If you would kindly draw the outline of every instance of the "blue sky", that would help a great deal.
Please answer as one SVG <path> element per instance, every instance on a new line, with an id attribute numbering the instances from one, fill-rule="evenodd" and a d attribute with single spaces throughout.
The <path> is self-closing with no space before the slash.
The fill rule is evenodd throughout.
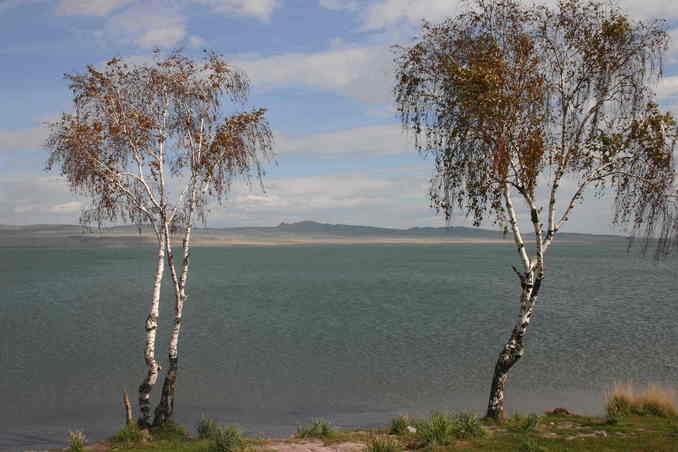
<path id="1" fill-rule="evenodd" d="M 443 226 L 443 219 L 431 210 L 426 195 L 433 164 L 415 153 L 409 138 L 401 132 L 392 104 L 392 45 L 410 43 L 422 18 L 434 21 L 458 11 L 458 0 L 0 0 L 0 224 L 76 223 L 83 200 L 73 195 L 58 174 L 43 172 L 47 152 L 40 147 L 47 134 L 43 123 L 70 109 L 71 98 L 63 73 L 82 72 L 87 64 L 98 64 L 114 56 L 142 60 L 155 48 L 183 47 L 188 54 L 197 55 L 203 47 L 223 52 L 227 60 L 247 72 L 252 82 L 251 105 L 266 107 L 276 139 L 277 164 L 269 166 L 263 193 L 259 187 L 237 186 L 222 207 L 214 206 L 208 225 L 215 226 L 268 225 L 303 220 L 396 227 Z M 668 53 L 664 80 L 656 88 L 661 103 L 678 113 L 678 3 L 670 0 L 624 0 L 619 2 L 635 19 L 666 18 L 674 43 Z M 609 225 L 609 199 L 594 200 L 590 199 L 576 209 L 564 231 L 603 233 L 614 231 Z M 467 224 L 463 217 L 456 217 L 452 224 Z"/>

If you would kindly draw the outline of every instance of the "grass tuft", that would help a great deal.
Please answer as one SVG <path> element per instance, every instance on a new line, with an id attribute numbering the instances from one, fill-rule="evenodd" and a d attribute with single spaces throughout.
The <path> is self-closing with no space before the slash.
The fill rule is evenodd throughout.
<path id="1" fill-rule="evenodd" d="M 399 441 L 396 440 L 387 436 L 378 436 L 369 442 L 367 447 L 366 452 L 401 452 L 403 448 Z"/>
<path id="2" fill-rule="evenodd" d="M 481 424 L 479 417 L 471 413 L 460 413 L 455 417 L 454 424 L 455 430 L 454 435 L 459 439 L 463 439 L 482 438 L 486 436 L 487 432 Z"/>
<path id="3" fill-rule="evenodd" d="M 460 413 L 456 415 L 449 415 L 441 413 L 433 413 L 429 419 L 419 421 L 415 423 L 416 432 L 415 438 L 419 446 L 423 447 L 434 448 L 441 446 L 447 446 L 451 444 L 452 440 L 457 439 L 463 440 L 479 438 L 483 438 L 487 436 L 487 431 L 483 426 L 478 416 L 470 413 Z"/>
<path id="4" fill-rule="evenodd" d="M 219 425 L 216 421 L 208 417 L 203 415 L 198 422 L 196 428 L 198 435 L 198 439 L 214 439 L 217 432 L 221 427 Z"/>
<path id="5" fill-rule="evenodd" d="M 336 435 L 336 431 L 330 426 L 329 422 L 323 419 L 312 419 L 310 426 L 298 426 L 296 435 L 300 438 L 314 438 L 327 439 L 331 438 Z"/>
<path id="6" fill-rule="evenodd" d="M 625 416 L 616 411 L 608 411 L 605 418 L 606 424 L 613 426 L 614 425 L 619 425 Z"/>
<path id="7" fill-rule="evenodd" d="M 428 420 L 419 421 L 416 425 L 416 438 L 425 446 L 442 446 L 449 445 L 456 431 L 455 421 L 451 416 L 441 413 L 433 413 Z"/>
<path id="8" fill-rule="evenodd" d="M 241 450 L 244 445 L 242 434 L 238 428 L 234 426 L 229 426 L 225 428 L 218 427 L 214 434 L 213 441 L 215 442 L 208 448 L 209 452 L 235 452 Z"/>
<path id="9" fill-rule="evenodd" d="M 508 430 L 519 433 L 527 433 L 532 432 L 536 430 L 538 426 L 540 421 L 539 416 L 533 413 L 526 416 L 521 415 L 516 413 L 508 419 Z"/>
<path id="10" fill-rule="evenodd" d="M 403 435 L 408 433 L 408 428 L 411 424 L 411 420 L 406 416 L 400 415 L 392 419 L 390 428 L 389 433 L 396 435 Z"/>
<path id="11" fill-rule="evenodd" d="M 81 431 L 71 431 L 68 433 L 69 445 L 68 452 L 83 452 L 87 440 L 85 434 Z"/>
<path id="12" fill-rule="evenodd" d="M 676 404 L 676 391 L 672 388 L 662 386 L 655 384 L 650 384 L 642 388 L 636 388 L 632 384 L 626 383 L 624 384 L 617 384 L 606 394 L 605 409 L 608 421 L 617 422 L 622 418 L 631 415 L 669 417 L 673 417 L 678 416 L 678 407 Z"/>
<path id="13" fill-rule="evenodd" d="M 152 431 L 154 439 L 175 442 L 181 442 L 190 439 L 190 434 L 185 427 L 171 420 L 167 420 L 160 426 L 153 428 Z"/>
<path id="14" fill-rule="evenodd" d="M 116 443 L 132 444 L 141 442 L 144 438 L 143 432 L 136 423 L 132 422 L 124 426 L 115 434 L 109 438 L 109 441 Z"/>
<path id="15" fill-rule="evenodd" d="M 518 452 L 546 452 L 549 450 L 544 447 L 539 445 L 534 439 L 528 438 L 520 444 L 519 449 L 518 447 Z"/>

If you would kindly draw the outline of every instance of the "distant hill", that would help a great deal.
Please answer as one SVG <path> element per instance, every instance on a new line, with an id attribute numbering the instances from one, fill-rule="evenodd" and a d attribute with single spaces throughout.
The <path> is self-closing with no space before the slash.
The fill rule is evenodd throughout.
<path id="1" fill-rule="evenodd" d="M 486 238 L 496 239 L 501 238 L 502 232 L 476 228 L 460 227 L 415 227 L 407 229 L 385 228 L 366 226 L 362 226 L 339 224 L 329 224 L 310 221 L 302 221 L 295 223 L 282 223 L 275 228 L 282 231 L 300 234 L 317 234 L 317 233 L 341 236 L 394 236 L 439 237 L 463 237 Z"/>
<path id="2" fill-rule="evenodd" d="M 193 238 L 196 245 L 213 246 L 235 244 L 284 244 L 317 243 L 425 242 L 468 241 L 474 240 L 489 241 L 511 241 L 511 235 L 504 236 L 501 231 L 457 226 L 445 227 L 415 227 L 407 229 L 386 228 L 367 226 L 322 223 L 313 221 L 302 221 L 294 223 L 282 223 L 277 226 L 269 227 L 195 228 Z M 48 247 L 52 248 L 119 247 L 152 245 L 155 240 L 149 227 L 138 228 L 130 225 L 116 226 L 99 229 L 95 228 L 88 228 L 78 225 L 28 225 L 24 226 L 0 225 L 0 247 Z M 560 233 L 558 239 L 569 241 L 593 241 L 624 240 L 622 236 L 570 233 Z M 528 240 L 533 236 L 526 234 Z"/>

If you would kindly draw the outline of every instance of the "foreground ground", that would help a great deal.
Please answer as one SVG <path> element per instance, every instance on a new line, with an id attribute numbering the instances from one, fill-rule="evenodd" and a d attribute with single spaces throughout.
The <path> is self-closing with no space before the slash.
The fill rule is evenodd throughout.
<path id="1" fill-rule="evenodd" d="M 260 452 L 278 451 L 285 452 L 350 452 L 357 451 L 380 452 L 392 452 L 412 450 L 443 451 L 519 451 L 530 452 L 549 451 L 678 451 L 678 420 L 674 417 L 640 416 L 629 416 L 612 422 L 603 418 L 573 415 L 566 413 L 526 417 L 517 416 L 500 425 L 483 421 L 477 422 L 475 434 L 470 430 L 460 439 L 459 431 L 445 431 L 447 427 L 431 418 L 429 427 L 433 430 L 422 435 L 423 424 L 419 424 L 419 431 L 414 427 L 407 426 L 394 434 L 394 426 L 380 430 L 362 430 L 348 431 L 336 430 L 312 432 L 285 439 L 250 438 L 233 448 L 223 446 L 211 439 L 193 439 L 183 431 L 152 432 L 150 439 L 147 435 L 141 442 L 104 441 L 85 447 L 85 451 L 123 450 L 127 452 L 167 451 L 172 452 L 229 452 L 233 451 Z"/>

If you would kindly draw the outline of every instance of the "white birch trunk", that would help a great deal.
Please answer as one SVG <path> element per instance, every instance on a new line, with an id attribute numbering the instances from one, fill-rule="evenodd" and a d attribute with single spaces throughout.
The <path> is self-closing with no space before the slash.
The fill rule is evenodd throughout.
<path id="1" fill-rule="evenodd" d="M 502 418 L 504 413 L 504 391 L 508 378 L 508 372 L 524 354 L 524 338 L 527 332 L 534 310 L 544 273 L 537 274 L 533 271 L 521 277 L 521 295 L 519 315 L 510 337 L 502 349 L 495 366 L 486 416 L 491 418 L 498 419 Z"/>
<path id="2" fill-rule="evenodd" d="M 537 253 L 536 258 L 530 259 L 527 253 L 522 235 L 518 226 L 516 213 L 512 203 L 508 185 L 504 185 L 504 192 L 505 205 L 518 253 L 526 270 L 522 273 L 513 267 L 520 280 L 521 288 L 520 308 L 517 320 L 510 336 L 500 353 L 495 366 L 491 387 L 486 416 L 495 419 L 501 419 L 504 414 L 504 391 L 510 370 L 524 354 L 524 339 L 530 323 L 544 276 L 544 270 L 542 226 L 539 222 L 538 212 L 531 198 L 523 190 L 521 193 L 530 207 L 531 221 L 534 229 Z"/>
<path id="3" fill-rule="evenodd" d="M 167 256 L 173 284 L 175 291 L 175 320 L 168 348 L 168 354 L 169 368 L 165 377 L 160 401 L 155 410 L 154 425 L 158 426 L 173 418 L 174 406 L 178 368 L 178 343 L 181 330 L 184 303 L 187 297 L 186 290 L 189 269 L 190 255 L 190 242 L 192 230 L 193 215 L 195 210 L 198 187 L 195 173 L 193 173 L 190 184 L 190 199 L 188 203 L 188 212 L 185 223 L 186 227 L 182 244 L 183 254 L 181 278 L 178 277 L 174 260 L 174 254 L 169 241 L 167 243 Z M 197 147 L 191 155 L 191 168 L 195 163 L 195 159 L 199 159 L 202 151 L 203 139 L 203 120 L 201 120 L 200 138 Z M 206 190 L 209 184 L 205 182 L 201 189 Z M 169 231 L 166 227 L 167 237 L 169 237 Z"/>
<path id="4" fill-rule="evenodd" d="M 152 389 L 156 382 L 161 368 L 155 358 L 155 349 L 158 325 L 161 283 L 164 272 L 165 244 L 167 238 L 163 229 L 160 232 L 160 245 L 158 249 L 158 258 L 152 298 L 150 309 L 145 325 L 146 337 L 144 353 L 145 361 L 149 371 L 139 387 L 139 401 L 140 413 L 139 424 L 142 428 L 150 426 L 150 396 Z"/>
<path id="5" fill-rule="evenodd" d="M 183 250 L 182 273 L 180 279 L 178 278 L 174 261 L 174 253 L 168 244 L 167 252 L 168 262 L 175 291 L 175 320 L 168 348 L 168 352 L 169 368 L 165 377 L 160 401 L 155 410 L 154 425 L 158 426 L 171 419 L 174 411 L 174 405 L 178 367 L 178 343 L 181 330 L 183 310 L 184 303 L 187 297 L 186 292 L 186 287 L 188 275 L 190 250 L 190 241 L 192 228 L 190 222 L 186 229 L 183 241 Z"/>

